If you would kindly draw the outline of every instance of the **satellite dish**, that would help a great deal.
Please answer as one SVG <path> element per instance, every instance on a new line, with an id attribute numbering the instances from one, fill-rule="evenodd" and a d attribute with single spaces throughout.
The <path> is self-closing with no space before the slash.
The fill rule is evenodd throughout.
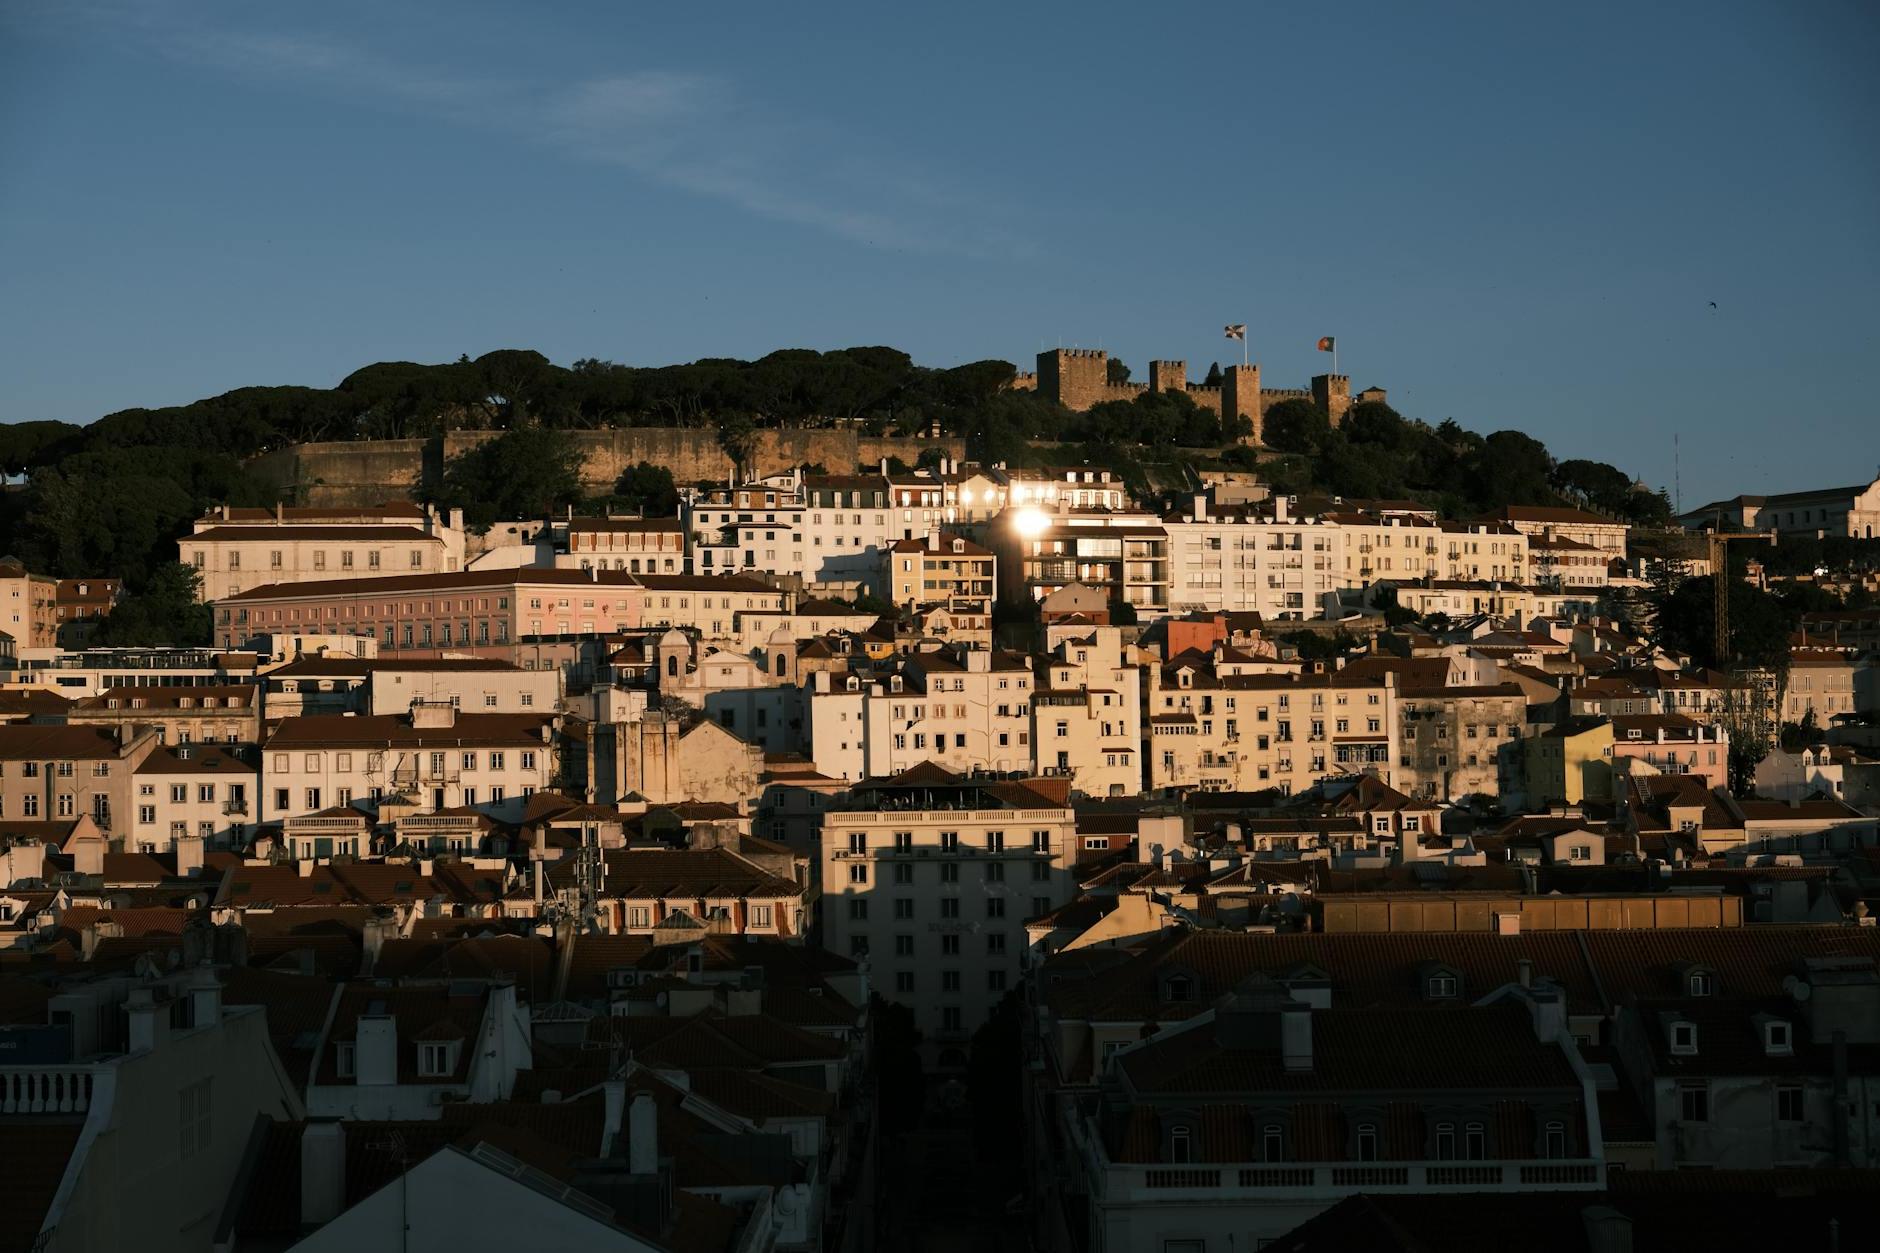
<path id="1" fill-rule="evenodd" d="M 1782 984 L 1785 991 L 1797 1002 L 1806 1002 L 1812 993 L 1811 985 L 1792 974 L 1784 977 Z"/>

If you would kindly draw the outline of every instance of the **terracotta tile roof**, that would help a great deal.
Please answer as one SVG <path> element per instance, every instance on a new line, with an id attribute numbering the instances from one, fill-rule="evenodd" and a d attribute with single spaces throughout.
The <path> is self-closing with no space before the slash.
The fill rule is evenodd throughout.
<path id="1" fill-rule="evenodd" d="M 85 1125 L 82 1116 L 46 1120 L 9 1117 L 0 1120 L 0 1248 L 27 1250 L 33 1247 Z"/>
<path id="2" fill-rule="evenodd" d="M 386 1014 L 396 1021 L 398 1084 L 443 1084 L 460 1082 L 467 1077 L 472 1061 L 472 1049 L 459 1048 L 454 1071 L 449 1076 L 420 1075 L 416 1042 L 427 1039 L 475 1040 L 481 1027 L 488 999 L 487 991 L 460 983 L 447 987 L 419 986 L 382 987 L 364 984 L 342 985 L 339 1002 L 331 1021 L 328 1043 L 317 1060 L 314 1082 L 321 1085 L 350 1085 L 355 1080 L 338 1076 L 332 1043 L 355 1041 L 360 1016 Z"/>
<path id="3" fill-rule="evenodd" d="M 371 970 L 374 978 L 408 980 L 493 979 L 506 977 L 515 981 L 519 999 L 532 1002 L 547 999 L 553 982 L 553 953 L 548 939 L 532 935 L 473 936 L 388 939 L 383 943 Z"/>
<path id="4" fill-rule="evenodd" d="M 329 716 L 302 716 L 283 719 L 264 743 L 267 751 L 317 747 L 362 747 L 447 748 L 477 746 L 548 748 L 542 732 L 553 723 L 553 715 L 468 713 L 456 715 L 453 726 L 414 728 L 407 717 L 399 715 Z"/>
<path id="5" fill-rule="evenodd" d="M 1519 1004 L 1499 1004 L 1443 1014 L 1385 1009 L 1311 1011 L 1312 1065 L 1309 1071 L 1288 1071 L 1277 1048 L 1224 1047 L 1211 1025 L 1166 1033 L 1118 1056 L 1117 1063 L 1137 1091 L 1156 1094 L 1239 1095 L 1286 1092 L 1440 1092 L 1470 1089 L 1553 1089 L 1576 1092 L 1579 1083 L 1562 1050 L 1536 1040 L 1528 1010 Z"/>
<path id="6" fill-rule="evenodd" d="M 775 876 L 724 848 L 696 849 L 605 849 L 605 875 L 603 895 L 611 899 L 696 898 L 700 899 L 798 897 L 804 892 L 798 883 Z M 548 878 L 557 886 L 572 885 L 574 868 L 565 860 L 551 865 Z"/>
<path id="7" fill-rule="evenodd" d="M 1056 958 L 1045 965 L 1043 975 L 1049 1001 L 1060 1018 L 1114 1021 L 1176 1021 L 1193 1017 L 1255 975 L 1278 980 L 1325 977 L 1331 984 L 1332 1006 L 1343 1009 L 1408 1009 L 1443 1012 L 1519 979 L 1521 958 L 1530 961 L 1534 979 L 1549 978 L 1562 987 L 1572 1013 L 1599 1013 L 1603 1002 L 1574 932 L 1532 932 L 1507 937 L 1478 933 L 1304 933 L 1265 935 L 1178 929 L 1159 937 L 1105 969 L 1100 978 L 1083 978 L 1076 965 L 1060 968 Z M 1425 978 L 1434 964 L 1454 973 L 1461 983 L 1458 999 L 1431 1001 L 1425 996 Z M 1179 970 L 1194 979 L 1193 997 L 1184 1001 L 1163 1000 L 1159 978 L 1167 970 Z"/>
<path id="8" fill-rule="evenodd" d="M 116 760 L 121 754 L 115 730 L 109 727 L 81 725 L 40 725 L 15 723 L 0 725 L 0 760 Z"/>
<path id="9" fill-rule="evenodd" d="M 322 541 L 369 543 L 444 543 L 443 539 L 414 526 L 361 524 L 324 526 L 312 525 L 266 525 L 252 526 L 230 525 L 216 526 L 181 537 L 179 543 L 227 543 L 269 541 L 277 542 Z"/>

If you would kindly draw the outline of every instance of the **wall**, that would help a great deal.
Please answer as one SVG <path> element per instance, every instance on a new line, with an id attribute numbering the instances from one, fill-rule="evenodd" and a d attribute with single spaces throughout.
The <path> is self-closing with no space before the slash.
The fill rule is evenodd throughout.
<path id="1" fill-rule="evenodd" d="M 454 431 L 433 439 L 309 443 L 281 450 L 258 459 L 253 468 L 299 504 L 334 506 L 376 504 L 437 483 L 449 458 L 498 435 L 493 431 Z M 635 427 L 612 430 L 569 432 L 583 456 L 582 483 L 596 493 L 610 489 L 626 469 L 643 461 L 669 468 L 679 483 L 726 480 L 735 470 L 710 428 Z M 805 464 L 820 463 L 835 474 L 895 456 L 912 465 L 924 451 L 934 447 L 953 458 L 964 458 L 964 442 L 957 438 L 924 439 L 865 435 L 853 429 L 796 429 L 759 431 L 755 470 L 761 475 Z"/>

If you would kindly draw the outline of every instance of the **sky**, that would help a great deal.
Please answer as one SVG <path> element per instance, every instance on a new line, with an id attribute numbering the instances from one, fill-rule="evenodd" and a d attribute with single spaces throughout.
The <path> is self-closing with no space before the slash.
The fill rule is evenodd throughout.
<path id="1" fill-rule="evenodd" d="M 1266 386 L 1300 386 L 1328 365 L 1315 341 L 1332 334 L 1354 389 L 1378 384 L 1407 416 L 1532 433 L 1560 456 L 1604 459 L 1684 501 L 1861 481 L 1880 463 L 1880 118 L 1880 6 L 1868 0 L 1539 5 L 1459 4 L 654 4 L 588 2 L 0 0 L 0 420 L 89 420 L 124 407 L 183 403 L 247 384 L 330 385 L 374 360 L 444 361 L 506 347 L 648 365 L 791 348 L 889 344 L 932 366 L 996 357 L 1030 368 L 1041 347 L 1105 347 L 1145 378 L 1150 358 L 1185 358 L 1193 378 L 1239 354 L 1221 326 L 1244 321 Z"/>

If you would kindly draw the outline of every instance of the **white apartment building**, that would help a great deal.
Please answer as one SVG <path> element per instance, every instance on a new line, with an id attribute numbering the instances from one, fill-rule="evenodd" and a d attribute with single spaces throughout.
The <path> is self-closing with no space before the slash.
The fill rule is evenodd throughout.
<path id="1" fill-rule="evenodd" d="M 126 835 L 126 851 L 167 854 L 186 837 L 198 838 L 205 849 L 237 849 L 245 846 L 258 818 L 258 769 L 223 746 L 211 744 L 182 745 L 154 750 L 133 769 L 133 825 Z"/>
<path id="2" fill-rule="evenodd" d="M 1268 619 L 1298 619 L 1318 616 L 1325 595 L 1342 586 L 1348 541 L 1344 528 L 1319 519 L 1290 517 L 1286 500 L 1275 500 L 1272 514 L 1260 514 L 1245 507 L 1213 508 L 1205 496 L 1196 496 L 1186 512 L 1162 521 L 1169 538 L 1170 612 L 1178 614 L 1199 610 L 1252 611 Z"/>
<path id="3" fill-rule="evenodd" d="M 262 746 L 262 822 L 318 813 L 327 808 L 406 795 L 430 811 L 468 805 L 504 821 L 518 822 L 528 796 L 550 787 L 557 768 L 552 712 L 538 715 L 459 713 L 449 705 L 423 705 L 404 716 L 298 717 L 283 720 Z"/>
<path id="4" fill-rule="evenodd" d="M 1006 487 L 1006 503 L 1014 507 L 1033 506 L 1049 511 L 1061 508 L 1077 511 L 1121 511 L 1131 507 L 1128 490 L 1121 478 L 1108 468 L 1085 466 L 1003 469 L 998 472 Z"/>
<path id="5" fill-rule="evenodd" d="M 1042 774 L 1070 779 L 1073 793 L 1099 797 L 1136 795 L 1142 788 L 1142 728 L 1140 671 L 1127 654 L 1117 627 L 1098 627 L 1086 637 L 1062 640 L 1047 663 L 1045 685 L 1032 694 L 1032 737 L 1036 768 Z"/>
<path id="6" fill-rule="evenodd" d="M 445 515 L 436 510 L 403 502 L 362 509 L 341 509 L 276 506 L 272 511 L 222 506 L 195 522 L 192 532 L 178 541 L 179 561 L 196 569 L 200 578 L 199 598 L 213 602 L 262 585 L 459 571 L 464 568 L 466 538 L 460 509 Z"/>
<path id="7" fill-rule="evenodd" d="M 878 589 L 884 552 L 893 541 L 925 535 L 949 521 L 937 487 L 933 494 L 904 487 L 897 494 L 885 475 L 807 475 L 794 471 L 741 486 L 688 490 L 681 501 L 681 517 L 691 549 L 691 569 L 700 575 L 759 571 L 799 577 L 812 584 L 858 584 Z M 905 506 L 894 503 L 903 495 L 909 501 Z"/>
<path id="8" fill-rule="evenodd" d="M 871 987 L 913 1010 L 930 1064 L 949 1070 L 963 1067 L 971 1034 L 1020 979 L 1026 944 L 1023 922 L 1066 904 L 1074 894 L 1075 818 L 1063 779 L 997 780 L 958 775 L 927 763 L 893 778 L 868 780 L 824 816 L 822 840 L 823 944 L 833 952 L 869 959 Z"/>
<path id="9" fill-rule="evenodd" d="M 1032 770 L 1031 707 L 1034 684 L 1028 659 L 1018 654 L 979 649 L 935 649 L 910 653 L 895 672 L 867 684 L 851 676 L 816 673 L 809 700 L 811 751 L 820 771 L 832 777 L 858 780 L 892 775 L 926 761 L 954 770 Z"/>

